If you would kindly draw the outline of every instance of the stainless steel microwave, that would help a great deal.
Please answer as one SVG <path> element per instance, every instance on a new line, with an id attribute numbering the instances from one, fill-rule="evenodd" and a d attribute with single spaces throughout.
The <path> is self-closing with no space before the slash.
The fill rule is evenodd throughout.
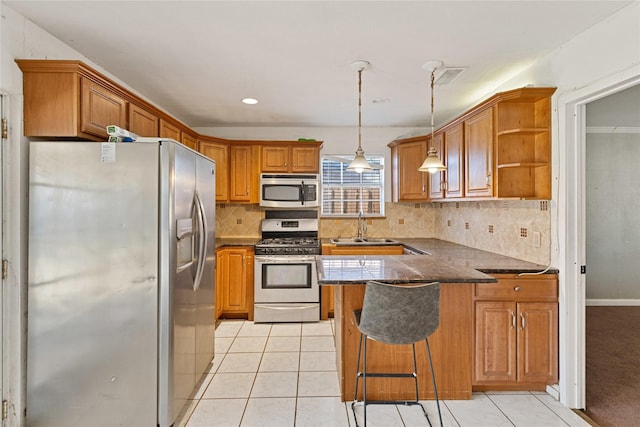
<path id="1" fill-rule="evenodd" d="M 319 206 L 319 178 L 317 174 L 261 174 L 260 179 L 260 206 L 272 208 L 313 208 Z"/>

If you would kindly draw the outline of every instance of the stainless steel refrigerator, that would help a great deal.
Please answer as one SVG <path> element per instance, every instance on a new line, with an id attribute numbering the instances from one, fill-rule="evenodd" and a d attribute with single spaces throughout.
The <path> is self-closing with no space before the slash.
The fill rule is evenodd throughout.
<path id="1" fill-rule="evenodd" d="M 147 142 L 121 143 L 80 142 L 30 142 L 29 197 L 29 262 L 27 312 L 27 389 L 26 416 L 27 426 L 156 426 L 167 427 L 173 424 L 204 373 L 208 372 L 214 349 L 215 209 L 215 162 L 174 141 L 157 139 Z"/>

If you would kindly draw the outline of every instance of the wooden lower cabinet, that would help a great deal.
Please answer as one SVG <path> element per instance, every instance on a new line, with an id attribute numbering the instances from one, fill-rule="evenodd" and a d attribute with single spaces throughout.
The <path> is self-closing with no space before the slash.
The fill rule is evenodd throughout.
<path id="1" fill-rule="evenodd" d="M 558 379 L 558 330 L 557 275 L 533 276 L 497 275 L 499 282 L 494 284 L 476 284 L 474 308 L 475 312 L 474 362 L 474 373 L 473 378 L 474 390 L 511 389 L 544 390 L 546 385 L 556 383 Z"/>
<path id="2" fill-rule="evenodd" d="M 473 283 L 441 283 L 440 318 L 440 327 L 429 339 L 438 390 L 439 399 L 471 399 L 472 389 L 472 340 L 473 308 L 472 304 Z M 336 296 L 335 319 L 336 331 L 336 357 L 342 401 L 353 400 L 359 337 L 359 332 L 353 319 L 353 310 L 361 309 L 366 285 L 349 285 L 334 285 Z M 370 341 L 368 345 L 368 358 L 367 369 L 371 372 L 413 372 L 413 367 L 411 345 L 391 345 Z M 367 382 L 367 395 L 369 399 L 411 399 L 416 398 L 412 380 L 395 378 L 370 378 Z M 419 392 L 420 399 L 433 399 L 434 395 L 425 344 L 416 343 Z"/>
<path id="3" fill-rule="evenodd" d="M 253 288 L 254 266 L 254 252 L 253 247 L 242 247 L 224 247 L 216 250 L 216 261 L 217 265 L 216 276 L 216 319 L 221 317 L 236 318 L 245 318 L 253 321 Z"/>
<path id="4" fill-rule="evenodd" d="M 403 255 L 404 249 L 402 245 L 380 246 L 347 246 L 328 244 L 322 245 L 322 255 Z M 321 286 L 321 320 L 326 320 L 331 317 L 334 317 L 334 302 L 335 298 L 333 286 Z"/>

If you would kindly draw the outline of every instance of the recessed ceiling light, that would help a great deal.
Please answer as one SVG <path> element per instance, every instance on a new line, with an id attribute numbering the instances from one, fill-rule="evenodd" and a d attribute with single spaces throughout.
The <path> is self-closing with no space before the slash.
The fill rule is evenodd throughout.
<path id="1" fill-rule="evenodd" d="M 253 105 L 258 103 L 258 100 L 254 98 L 246 98 L 242 99 L 242 102 L 249 105 Z"/>

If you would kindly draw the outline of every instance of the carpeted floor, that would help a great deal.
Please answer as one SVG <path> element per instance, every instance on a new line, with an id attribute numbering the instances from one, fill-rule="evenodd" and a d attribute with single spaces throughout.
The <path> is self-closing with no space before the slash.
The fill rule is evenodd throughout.
<path id="1" fill-rule="evenodd" d="M 587 306 L 586 311 L 586 415 L 603 427 L 634 427 L 640 425 L 640 307 Z"/>

